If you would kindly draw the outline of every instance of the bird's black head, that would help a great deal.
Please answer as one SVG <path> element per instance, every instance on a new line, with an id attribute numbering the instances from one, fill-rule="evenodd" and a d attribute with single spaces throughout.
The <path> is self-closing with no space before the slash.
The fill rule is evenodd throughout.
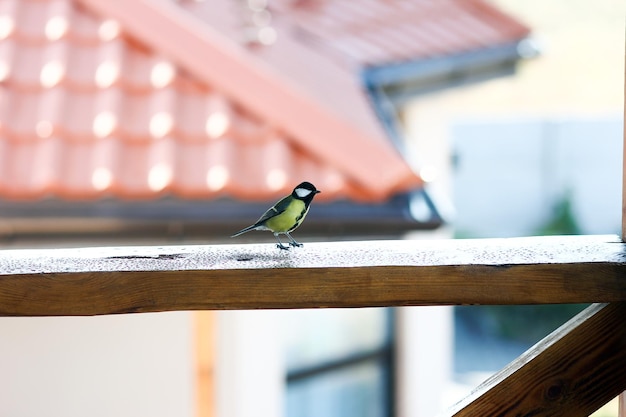
<path id="1" fill-rule="evenodd" d="M 320 191 L 316 189 L 314 185 L 309 182 L 305 181 L 296 186 L 292 192 L 292 196 L 297 199 L 302 200 L 306 202 L 310 202 L 317 193 L 320 193 Z"/>

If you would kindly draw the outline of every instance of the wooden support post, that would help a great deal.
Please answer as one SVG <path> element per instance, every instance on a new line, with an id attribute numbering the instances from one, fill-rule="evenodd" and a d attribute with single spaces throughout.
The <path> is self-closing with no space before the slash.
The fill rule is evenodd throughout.
<path id="1" fill-rule="evenodd" d="M 624 121 L 625 125 L 623 131 L 624 136 L 623 151 L 624 158 L 623 159 L 623 173 L 622 208 L 622 241 L 626 243 L 626 101 L 625 101 L 624 108 Z M 626 81 L 625 83 L 625 100 L 626 100 Z M 626 73 L 625 75 L 625 81 L 626 79 Z"/>
<path id="2" fill-rule="evenodd" d="M 626 81 L 624 85 L 625 90 L 624 117 L 624 123 L 625 123 L 623 131 L 624 138 L 623 143 L 623 178 L 622 203 L 623 201 L 622 210 L 622 242 L 626 242 Z M 619 397 L 619 408 L 618 417 L 626 417 L 626 390 Z M 626 60 L 626 53 L 625 55 L 625 62 Z M 625 82 L 626 80 L 626 73 L 625 75 Z M 624 369 L 623 372 L 626 372 Z"/>
<path id="3" fill-rule="evenodd" d="M 555 416 L 586 417 L 626 389 L 626 326 L 622 325 L 626 313 L 626 303 L 606 304 L 594 304 L 565 324 L 480 386 L 469 396 L 454 407 L 447 415 L 456 417 L 475 416 L 489 417 L 524 416 Z"/>

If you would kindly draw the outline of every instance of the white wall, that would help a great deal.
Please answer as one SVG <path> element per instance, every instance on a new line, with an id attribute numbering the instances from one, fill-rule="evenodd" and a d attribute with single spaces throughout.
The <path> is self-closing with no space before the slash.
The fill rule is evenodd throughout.
<path id="1" fill-rule="evenodd" d="M 262 416 L 281 417 L 284 413 L 286 397 L 286 367 L 283 355 L 283 337 L 281 330 L 284 315 L 289 312 L 273 310 L 256 310 L 252 311 L 218 311 L 217 332 L 217 347 L 215 376 L 216 380 L 216 416 L 221 417 L 257 417 Z"/>
<path id="2" fill-rule="evenodd" d="M 396 395 L 398 415 L 404 417 L 424 417 L 438 415 L 452 405 L 448 393 L 452 378 L 453 342 L 453 309 L 448 306 L 423 306 L 398 308 L 397 391 Z"/>
<path id="3" fill-rule="evenodd" d="M 68 417 L 172 417 L 192 417 L 195 412 L 194 383 L 195 373 L 191 314 L 184 312 L 171 313 L 139 314 L 94 317 L 0 318 L 0 416 L 23 417 L 59 416 Z"/>
<path id="4" fill-rule="evenodd" d="M 453 199 L 456 211 L 454 226 L 464 234 L 473 237 L 507 237 L 533 234 L 551 218 L 553 205 L 570 191 L 573 213 L 584 234 L 607 234 L 619 232 L 621 221 L 622 145 L 622 117 L 609 118 L 544 118 L 475 120 L 456 123 L 452 129 L 453 148 L 457 158 L 457 165 L 454 171 Z"/>

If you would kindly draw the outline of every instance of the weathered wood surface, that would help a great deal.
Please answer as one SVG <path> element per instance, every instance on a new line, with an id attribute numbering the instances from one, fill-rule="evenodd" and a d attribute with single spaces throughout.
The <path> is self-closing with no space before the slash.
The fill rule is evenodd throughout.
<path id="1" fill-rule="evenodd" d="M 617 236 L 571 236 L 504 239 L 422 241 L 388 241 L 309 243 L 302 247 L 280 252 L 273 244 L 239 245 L 93 248 L 44 250 L 0 250 L 0 316 L 85 315 L 178 310 L 389 306 L 447 304 L 503 304 L 613 302 L 626 300 L 626 247 Z"/>
<path id="2" fill-rule="evenodd" d="M 487 417 L 526 416 L 553 416 L 586 417 L 626 389 L 626 327 L 623 322 L 626 315 L 626 303 L 594 304 L 547 337 L 480 386 L 464 400 L 451 409 L 447 415 L 456 417 L 475 416 Z"/>

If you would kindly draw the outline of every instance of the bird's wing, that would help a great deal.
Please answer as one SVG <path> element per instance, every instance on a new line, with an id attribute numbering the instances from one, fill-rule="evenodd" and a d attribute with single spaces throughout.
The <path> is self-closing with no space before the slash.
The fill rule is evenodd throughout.
<path id="1" fill-rule="evenodd" d="M 257 230 L 268 220 L 284 212 L 288 208 L 290 200 L 290 196 L 286 196 L 265 212 L 254 224 L 243 229 L 235 233 L 230 237 L 235 237 L 252 230 Z"/>
<path id="2" fill-rule="evenodd" d="M 254 226 L 258 226 L 262 224 L 268 220 L 284 212 L 288 208 L 290 201 L 290 196 L 286 196 L 279 201 L 273 206 L 266 211 L 257 221 Z"/>

